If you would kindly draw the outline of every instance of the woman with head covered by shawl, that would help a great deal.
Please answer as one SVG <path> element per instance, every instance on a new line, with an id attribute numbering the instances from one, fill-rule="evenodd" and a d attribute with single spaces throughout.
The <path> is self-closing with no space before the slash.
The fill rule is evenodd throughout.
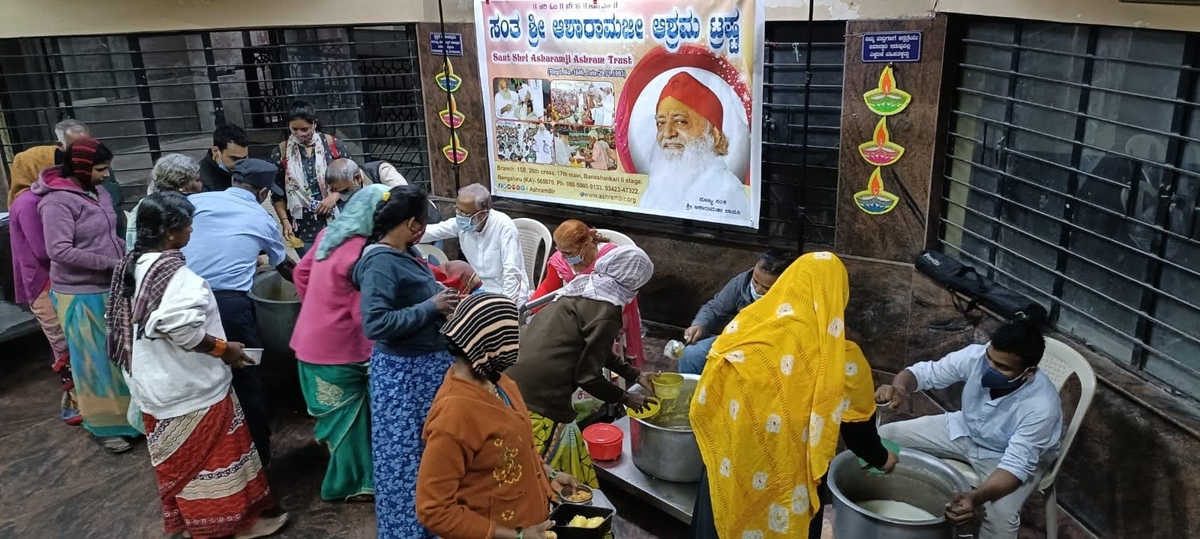
<path id="1" fill-rule="evenodd" d="M 531 302 L 541 297 L 556 292 L 579 275 L 591 273 L 598 260 L 618 247 L 607 238 L 580 220 L 568 220 L 558 226 L 553 235 L 557 250 L 549 259 L 547 272 L 542 282 L 530 298 Z M 636 297 L 622 311 L 623 326 L 615 344 L 617 353 L 631 360 L 635 366 L 640 366 L 644 360 L 640 312 Z"/>
<path id="2" fill-rule="evenodd" d="M 461 261 L 449 261 L 442 265 L 435 273 L 440 283 L 459 292 L 460 296 L 464 296 L 481 292 L 482 282 L 474 270 L 468 263 Z"/>
<path id="3" fill-rule="evenodd" d="M 357 191 L 345 206 L 339 217 L 316 236 L 316 248 L 307 251 L 294 270 L 293 279 L 302 303 L 290 344 L 298 359 L 298 374 L 309 414 L 316 419 L 314 437 L 330 451 L 330 457 L 321 491 L 322 500 L 364 500 L 374 495 L 375 486 L 372 466 L 368 363 L 374 343 L 365 336 L 362 323 L 361 294 L 351 279 L 351 271 L 362 253 L 374 225 L 374 212 L 388 186 L 374 184 Z"/>
<path id="4" fill-rule="evenodd" d="M 896 456 L 882 445 L 873 418 L 875 408 L 871 370 L 858 346 L 845 338 L 844 312 L 849 296 L 847 271 L 838 258 L 828 252 L 806 254 L 788 268 L 764 297 L 742 310 L 714 343 L 690 407 L 690 417 L 707 471 L 701 482 L 692 524 L 693 538 L 742 537 L 803 537 L 820 538 L 825 474 L 837 448 L 839 432 L 850 450 L 874 467 L 890 473 L 897 463 Z"/>
<path id="5" fill-rule="evenodd" d="M 578 483 L 568 474 L 555 472 L 543 463 L 535 446 L 528 410 L 514 381 L 502 373 L 518 360 L 518 340 L 517 306 L 505 296 L 479 292 L 464 299 L 442 329 L 449 350 L 456 358 L 435 398 L 424 427 L 425 446 L 417 479 L 417 513 L 424 527 L 443 539 L 505 538 L 542 539 L 553 523 L 548 521 L 550 501 L 555 501 L 555 492 Z"/>
<path id="6" fill-rule="evenodd" d="M 576 421 L 576 412 L 571 401 L 575 388 L 581 388 L 603 402 L 625 404 L 638 410 L 646 404 L 646 396 L 627 392 L 606 379 L 604 368 L 620 376 L 629 384 L 638 383 L 647 388 L 651 386 L 649 378 L 612 351 L 612 344 L 622 326 L 622 309 L 634 299 L 638 289 L 648 282 L 653 272 L 653 265 L 646 253 L 637 247 L 617 247 L 597 262 L 592 273 L 578 276 L 563 288 L 557 300 L 543 308 L 524 329 L 520 358 L 509 374 L 521 389 L 531 413 L 538 450 L 546 462 L 555 469 L 572 475 L 592 487 L 598 487 L 594 469 Z"/>

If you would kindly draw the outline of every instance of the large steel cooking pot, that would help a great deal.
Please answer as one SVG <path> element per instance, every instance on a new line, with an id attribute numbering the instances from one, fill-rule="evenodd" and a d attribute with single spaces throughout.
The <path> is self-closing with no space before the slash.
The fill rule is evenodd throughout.
<path id="1" fill-rule="evenodd" d="M 293 284 L 284 279 L 278 272 L 271 270 L 255 276 L 249 295 L 255 306 L 259 336 L 265 349 L 276 353 L 291 354 L 290 341 L 300 310 L 300 300 Z"/>
<path id="2" fill-rule="evenodd" d="M 923 452 L 905 449 L 899 456 L 899 463 L 891 475 L 873 474 L 862 468 L 856 456 L 848 451 L 842 452 L 831 462 L 827 477 L 827 484 L 833 495 L 834 515 L 834 536 L 858 539 L 944 539 L 971 535 L 955 535 L 955 527 L 944 518 L 944 508 L 957 492 L 969 490 L 969 485 L 962 475 L 936 458 Z M 875 500 L 891 500 L 909 504 L 935 516 L 926 520 L 902 520 L 874 513 L 857 504 Z"/>
<path id="3" fill-rule="evenodd" d="M 630 417 L 630 429 L 632 457 L 634 464 L 645 473 L 659 479 L 675 482 L 698 482 L 703 472 L 703 461 L 691 426 L 667 429 L 653 424 L 655 418 L 641 419 Z M 681 407 L 686 411 L 699 379 L 698 375 L 684 374 L 684 381 L 676 406 Z M 641 388 L 636 385 L 629 389 L 635 392 Z"/>

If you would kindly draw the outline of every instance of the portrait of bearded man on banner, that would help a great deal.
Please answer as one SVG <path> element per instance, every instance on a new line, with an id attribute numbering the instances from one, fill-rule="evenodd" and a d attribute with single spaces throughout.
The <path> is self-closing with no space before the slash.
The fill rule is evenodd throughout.
<path id="1" fill-rule="evenodd" d="M 625 170 L 648 175 L 647 184 L 639 201 L 639 207 L 650 212 L 681 216 L 739 218 L 751 217 L 750 168 L 751 143 L 749 86 L 728 62 L 699 47 L 685 47 L 673 55 L 659 50 L 646 56 L 634 69 L 622 95 L 616 124 L 618 150 Z"/>
<path id="2" fill-rule="evenodd" d="M 686 71 L 680 71 L 669 79 L 659 96 L 655 113 L 656 137 L 648 171 L 649 181 L 640 203 L 641 208 L 656 210 L 683 211 L 711 202 L 721 210 L 729 209 L 743 214 L 748 211 L 748 198 L 743 181 L 730 171 L 724 159 L 729 153 L 729 140 L 725 133 L 724 106 L 715 93 Z"/>

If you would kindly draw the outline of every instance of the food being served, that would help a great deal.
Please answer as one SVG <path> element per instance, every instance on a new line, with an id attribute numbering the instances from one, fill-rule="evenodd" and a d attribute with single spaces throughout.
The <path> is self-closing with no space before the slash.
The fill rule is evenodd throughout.
<path id="1" fill-rule="evenodd" d="M 564 500 L 575 503 L 581 503 L 589 501 L 592 497 L 592 493 L 586 490 L 580 489 L 568 495 L 564 496 Z"/>
<path id="2" fill-rule="evenodd" d="M 592 529 L 597 528 L 603 524 L 604 518 L 599 516 L 588 518 L 582 515 L 576 515 L 567 525 L 567 527 L 583 528 Z"/>
<path id="3" fill-rule="evenodd" d="M 869 500 L 867 501 L 857 502 L 857 505 L 867 511 L 875 514 L 879 516 L 896 520 L 909 521 L 921 521 L 934 520 L 938 517 L 922 509 L 907 503 L 893 500 Z"/>

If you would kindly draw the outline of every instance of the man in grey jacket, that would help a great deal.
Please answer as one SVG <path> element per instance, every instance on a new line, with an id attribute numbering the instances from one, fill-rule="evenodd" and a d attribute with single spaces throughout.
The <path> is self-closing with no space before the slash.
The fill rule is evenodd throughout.
<path id="1" fill-rule="evenodd" d="M 684 337 L 685 348 L 678 366 L 678 372 L 688 374 L 700 374 L 704 368 L 708 353 L 714 341 L 728 323 L 744 308 L 767 293 L 779 277 L 795 259 L 794 255 L 775 249 L 762 253 L 754 267 L 736 276 L 711 300 L 701 307 L 690 327 L 685 330 Z"/>

